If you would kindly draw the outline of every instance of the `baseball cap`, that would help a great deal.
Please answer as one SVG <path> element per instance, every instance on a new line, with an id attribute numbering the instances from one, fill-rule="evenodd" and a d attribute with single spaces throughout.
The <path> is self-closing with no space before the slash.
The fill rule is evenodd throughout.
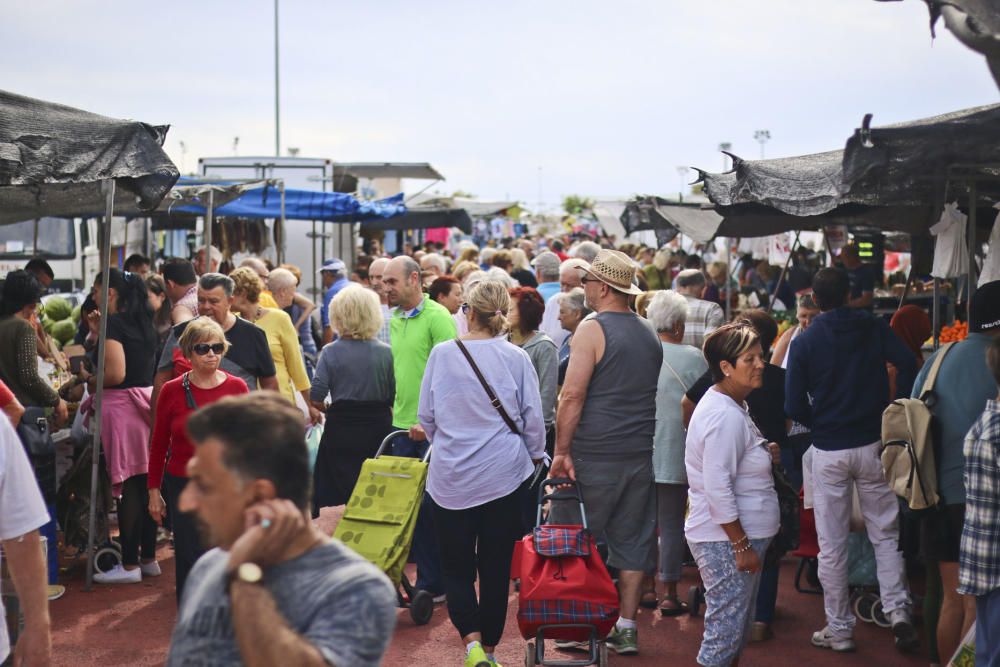
<path id="1" fill-rule="evenodd" d="M 972 297 L 970 312 L 970 331 L 977 332 L 992 332 L 1000 330 L 1000 279 L 985 284 L 977 288 Z"/>
<path id="2" fill-rule="evenodd" d="M 316 273 L 327 271 L 338 273 L 342 273 L 346 271 L 346 265 L 340 258 L 330 258 L 325 261 L 322 266 Z"/>

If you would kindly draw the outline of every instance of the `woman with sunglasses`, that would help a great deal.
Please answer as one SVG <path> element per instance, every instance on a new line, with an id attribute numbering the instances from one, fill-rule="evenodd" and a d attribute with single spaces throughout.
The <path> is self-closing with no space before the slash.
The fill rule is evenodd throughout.
<path id="1" fill-rule="evenodd" d="M 148 477 L 149 496 L 148 511 L 157 524 L 162 524 L 168 505 L 173 529 L 176 575 L 176 594 L 179 602 L 188 573 L 204 549 L 201 544 L 193 517 L 178 511 L 178 499 L 187 482 L 187 464 L 195 450 L 186 433 L 187 418 L 194 411 L 223 397 L 248 393 L 248 387 L 242 379 L 220 370 L 220 365 L 229 345 L 221 326 L 211 318 L 199 317 L 189 322 L 178 342 L 181 352 L 191 364 L 192 370 L 164 384 L 158 397 L 152 435 Z"/>

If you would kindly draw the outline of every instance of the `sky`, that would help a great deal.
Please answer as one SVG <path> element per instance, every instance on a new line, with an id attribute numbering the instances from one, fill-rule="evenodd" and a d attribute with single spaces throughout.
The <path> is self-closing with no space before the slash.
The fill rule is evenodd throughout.
<path id="1" fill-rule="evenodd" d="M 767 158 L 839 149 L 868 112 L 874 113 L 874 126 L 1000 101 L 983 58 L 959 44 L 941 23 L 932 41 L 924 1 L 824 0 L 660 0 L 402 1 L 280 0 L 281 151 L 298 147 L 300 156 L 347 161 L 431 162 L 447 179 L 431 190 L 469 192 L 484 200 L 513 199 L 552 210 L 564 196 L 625 197 L 638 193 L 672 196 L 682 187 L 680 166 L 721 170 L 720 142 L 731 142 L 733 152 L 748 159 L 761 156 L 754 131 L 768 129 Z M 7 5 L 0 29 L 0 88 L 112 116 L 172 125 L 164 146 L 179 168 L 193 172 L 200 156 L 223 156 L 242 155 L 274 155 L 274 0 L 177 0 L 167 3 L 103 0 L 35 0 Z M 411 192 L 428 183 L 407 182 Z"/>

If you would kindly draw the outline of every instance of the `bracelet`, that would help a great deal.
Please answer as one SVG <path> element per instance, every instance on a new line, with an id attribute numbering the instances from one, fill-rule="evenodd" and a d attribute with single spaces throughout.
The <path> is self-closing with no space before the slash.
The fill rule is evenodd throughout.
<path id="1" fill-rule="evenodd" d="M 734 554 L 740 554 L 751 550 L 752 549 L 752 545 L 748 542 L 745 546 L 739 549 L 734 548 Z"/>
<path id="2" fill-rule="evenodd" d="M 734 549 L 744 542 L 749 542 L 749 537 L 745 534 L 743 537 L 735 542 L 731 542 L 731 546 L 732 545 Z"/>

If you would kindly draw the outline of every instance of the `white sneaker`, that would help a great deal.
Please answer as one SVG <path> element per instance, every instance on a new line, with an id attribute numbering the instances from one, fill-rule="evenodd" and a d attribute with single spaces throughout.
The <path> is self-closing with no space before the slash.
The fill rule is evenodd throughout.
<path id="1" fill-rule="evenodd" d="M 162 572 L 160 567 L 157 561 L 153 561 L 148 563 L 140 563 L 139 569 L 143 577 L 156 577 L 161 576 Z"/>
<path id="2" fill-rule="evenodd" d="M 116 564 L 112 569 L 105 573 L 96 573 L 93 578 L 94 582 L 102 584 L 124 584 L 141 583 L 142 577 L 142 571 L 138 568 L 127 570 L 120 564 Z"/>
<path id="3" fill-rule="evenodd" d="M 853 652 L 856 647 L 852 638 L 835 638 L 827 626 L 821 630 L 813 633 L 811 641 L 814 646 L 822 648 L 829 648 L 836 652 Z"/>
<path id="4" fill-rule="evenodd" d="M 904 608 L 899 608 L 888 613 L 887 617 L 891 625 L 892 630 L 895 637 L 895 644 L 897 648 L 902 651 L 912 651 L 919 648 L 919 639 L 916 631 L 913 625 L 909 612 Z"/>

